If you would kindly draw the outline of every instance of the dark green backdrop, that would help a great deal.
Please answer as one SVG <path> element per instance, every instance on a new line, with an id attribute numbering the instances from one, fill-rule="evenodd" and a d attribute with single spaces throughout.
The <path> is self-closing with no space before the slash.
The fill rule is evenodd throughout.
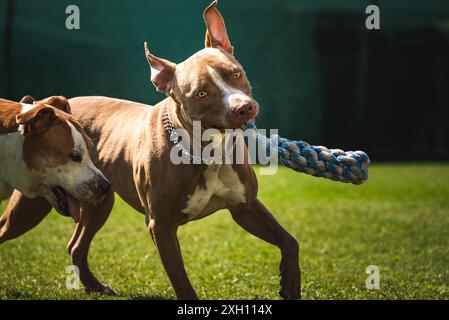
<path id="1" fill-rule="evenodd" d="M 262 109 L 258 122 L 260 127 L 279 128 L 281 135 L 331 147 L 367 150 L 373 159 L 449 159 L 448 137 L 449 101 L 449 0 L 420 1 L 300 0 L 220 0 L 219 7 L 225 18 L 236 55 L 247 71 Z M 59 93 L 69 97 L 83 95 L 106 95 L 153 104 L 164 97 L 156 93 L 149 81 L 149 71 L 143 53 L 143 41 L 148 41 L 155 55 L 179 62 L 203 47 L 204 34 L 203 10 L 211 0 L 131 0 L 127 1 L 115 0 L 0 0 L 0 49 L 3 55 L 0 64 L 0 96 L 16 100 L 28 93 L 38 98 Z M 381 7 L 381 31 L 365 30 L 365 7 L 375 2 Z M 65 27 L 65 8 L 72 3 L 78 5 L 81 11 L 81 30 L 68 31 Z"/>

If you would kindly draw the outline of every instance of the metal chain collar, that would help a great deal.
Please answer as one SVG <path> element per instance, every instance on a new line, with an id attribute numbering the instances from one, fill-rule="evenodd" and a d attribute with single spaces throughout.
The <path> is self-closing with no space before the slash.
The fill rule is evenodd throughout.
<path id="1" fill-rule="evenodd" d="M 182 155 L 187 157 L 192 160 L 194 164 L 205 164 L 209 166 L 215 163 L 216 157 L 211 157 L 204 159 L 199 156 L 191 154 L 190 151 L 185 148 L 180 141 L 178 132 L 171 121 L 168 112 L 166 112 L 163 121 L 164 126 L 168 133 L 170 141 L 172 141 L 177 149 L 182 152 Z M 225 156 L 225 160 L 232 154 L 237 142 L 236 138 L 233 144 L 233 147 L 226 151 Z M 233 133 L 233 138 L 241 134 Z"/>

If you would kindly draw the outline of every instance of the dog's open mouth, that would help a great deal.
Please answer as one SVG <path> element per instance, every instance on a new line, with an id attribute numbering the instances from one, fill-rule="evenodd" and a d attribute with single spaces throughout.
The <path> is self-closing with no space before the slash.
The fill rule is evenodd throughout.
<path id="1" fill-rule="evenodd" d="M 63 215 L 72 217 L 77 224 L 80 220 L 80 205 L 79 201 L 74 198 L 66 191 L 61 187 L 58 186 L 52 189 L 57 201 L 57 206 L 56 210 Z"/>

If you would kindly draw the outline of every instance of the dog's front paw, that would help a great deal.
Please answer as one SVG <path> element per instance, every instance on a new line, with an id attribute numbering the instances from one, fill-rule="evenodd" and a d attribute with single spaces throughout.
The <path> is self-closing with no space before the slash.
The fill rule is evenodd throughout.
<path id="1" fill-rule="evenodd" d="M 280 275 L 281 279 L 280 280 L 281 289 L 278 294 L 284 299 L 291 300 L 297 300 L 301 298 L 301 288 L 300 273 L 299 266 L 293 264 L 288 267 L 286 262 L 282 261 L 280 266 L 280 270 L 281 274 Z"/>
<path id="2" fill-rule="evenodd" d="M 279 294 L 283 299 L 290 300 L 297 300 L 301 298 L 301 293 L 299 283 L 298 281 L 291 281 L 289 282 L 281 280 L 281 291 L 280 289 Z"/>
<path id="3" fill-rule="evenodd" d="M 118 295 L 117 294 L 117 293 L 113 288 L 108 285 L 105 285 L 102 292 L 101 293 L 105 295 L 114 296 Z"/>
<path id="4" fill-rule="evenodd" d="M 117 294 L 117 293 L 111 286 L 107 285 L 100 285 L 102 286 L 90 287 L 86 287 L 85 289 L 86 293 L 96 293 L 104 295 L 112 296 L 116 296 Z"/>

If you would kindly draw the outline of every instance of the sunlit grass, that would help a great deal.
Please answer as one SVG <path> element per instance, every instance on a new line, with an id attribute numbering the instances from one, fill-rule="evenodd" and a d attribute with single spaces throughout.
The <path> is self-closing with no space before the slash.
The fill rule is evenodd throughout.
<path id="1" fill-rule="evenodd" d="M 365 185 L 356 186 L 315 178 L 284 169 L 280 170 L 276 176 L 260 176 L 260 197 L 280 221 L 300 242 L 303 279 L 303 299 L 449 299 L 449 164 L 408 165 L 372 165 L 369 181 Z M 225 210 L 202 220 L 188 224 L 180 229 L 179 235 L 187 270 L 200 298 L 205 299 L 278 299 L 279 284 L 278 267 L 280 256 L 278 250 L 246 233 L 237 226 Z M 119 293 L 118 298 L 175 298 L 174 293 L 145 227 L 144 217 L 118 199 L 107 225 L 97 234 L 90 251 L 91 268 L 101 280 L 113 286 Z M 72 263 L 65 249 L 74 227 L 73 221 L 52 212 L 41 225 L 21 238 L 0 245 L 0 299 L 99 299 L 99 295 L 88 295 L 81 291 L 68 291 L 65 286 L 65 266 Z M 381 273 L 380 290 L 367 290 L 365 286 L 365 268 L 370 265 L 378 265 Z"/>

